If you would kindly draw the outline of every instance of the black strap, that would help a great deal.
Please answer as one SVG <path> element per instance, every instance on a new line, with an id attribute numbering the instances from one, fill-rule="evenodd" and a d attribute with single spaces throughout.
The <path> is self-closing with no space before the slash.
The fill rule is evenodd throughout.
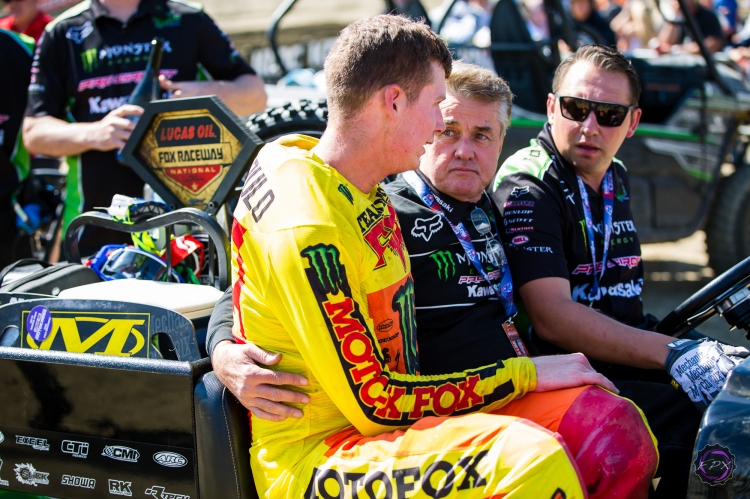
<path id="1" fill-rule="evenodd" d="M 5 267 L 0 273 L 0 286 L 2 286 L 3 281 L 7 274 L 18 267 L 25 265 L 38 264 L 45 268 L 52 266 L 50 263 L 39 259 L 31 258 L 25 258 L 17 261 Z"/>

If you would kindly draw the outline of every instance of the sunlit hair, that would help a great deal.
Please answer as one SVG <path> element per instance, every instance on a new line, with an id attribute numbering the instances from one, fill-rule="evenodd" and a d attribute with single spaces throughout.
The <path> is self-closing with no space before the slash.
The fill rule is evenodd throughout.
<path id="1" fill-rule="evenodd" d="M 583 46 L 560 63 L 555 72 L 552 85 L 553 93 L 557 93 L 570 69 L 576 62 L 583 61 L 588 61 L 596 67 L 600 69 L 618 74 L 622 74 L 627 77 L 631 92 L 631 104 L 637 107 L 641 93 L 641 87 L 638 75 L 630 61 L 619 52 L 616 48 L 595 44 Z"/>
<path id="2" fill-rule="evenodd" d="M 432 79 L 432 63 L 437 62 L 444 69 L 446 78 L 450 75 L 452 58 L 446 43 L 426 25 L 399 16 L 389 15 L 379 15 L 357 21 L 344 28 L 326 58 L 324 66 L 327 90 L 327 96 L 330 116 L 348 119 L 359 113 L 375 92 L 386 86 L 395 84 L 403 88 L 410 103 L 417 100 L 422 90 Z"/>
<path id="3" fill-rule="evenodd" d="M 452 71 L 446 82 L 448 92 L 489 103 L 498 103 L 499 118 L 502 129 L 503 136 L 510 125 L 512 106 L 512 95 L 511 90 L 506 81 L 489 70 L 476 65 L 454 60 L 452 67 Z"/>

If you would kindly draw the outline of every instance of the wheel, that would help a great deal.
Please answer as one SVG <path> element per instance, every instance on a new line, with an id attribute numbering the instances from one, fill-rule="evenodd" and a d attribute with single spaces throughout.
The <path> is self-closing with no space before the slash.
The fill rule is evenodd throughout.
<path id="1" fill-rule="evenodd" d="M 294 133 L 307 135 L 319 138 L 325 130 L 327 124 L 328 108 L 325 100 L 321 100 L 317 103 L 306 100 L 301 100 L 296 102 L 288 103 L 280 107 L 266 109 L 265 111 L 252 115 L 248 118 L 247 125 L 263 142 L 271 142 L 281 136 Z"/>
<path id="2" fill-rule="evenodd" d="M 733 174 L 722 180 L 708 220 L 706 231 L 709 263 L 716 273 L 724 272 L 745 258 L 750 255 L 750 199 L 750 165 L 744 165 Z"/>
<path id="3" fill-rule="evenodd" d="M 691 296 L 666 316 L 662 320 L 655 328 L 657 332 L 672 336 L 680 336 L 690 330 L 695 328 L 718 313 L 722 315 L 731 326 L 745 329 L 750 335 L 750 291 L 748 287 L 750 280 L 750 256 L 722 274 Z"/>

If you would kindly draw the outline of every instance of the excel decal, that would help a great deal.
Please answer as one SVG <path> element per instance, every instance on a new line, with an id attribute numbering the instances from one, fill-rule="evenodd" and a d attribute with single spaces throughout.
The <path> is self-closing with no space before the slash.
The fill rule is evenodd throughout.
<path id="1" fill-rule="evenodd" d="M 236 137 L 231 133 L 206 109 L 165 112 L 157 116 L 144 134 L 137 153 L 153 170 L 157 177 L 169 187 L 185 206 L 203 209 L 215 193 L 228 169 L 240 152 L 242 145 Z"/>
<path id="2" fill-rule="evenodd" d="M 396 426 L 412 422 L 427 416 L 443 416 L 467 413 L 512 394 L 514 389 L 511 380 L 496 387 L 491 379 L 502 365 L 478 369 L 468 376 L 446 377 L 442 379 L 413 381 L 385 369 L 383 353 L 363 316 L 358 303 L 354 301 L 339 249 L 332 245 L 320 244 L 303 249 L 300 254 L 309 264 L 305 272 L 318 303 L 348 382 L 362 410 L 370 420 L 385 425 Z M 408 331 L 416 327 L 413 315 L 413 283 L 409 275 L 393 295 L 391 305 L 400 316 L 401 328 Z M 403 355 L 416 355 L 416 341 L 407 343 L 407 349 L 413 343 L 414 351 L 408 350 Z"/>
<path id="3" fill-rule="evenodd" d="M 381 186 L 378 186 L 374 202 L 357 217 L 359 227 L 366 242 L 375 253 L 378 259 L 374 268 L 378 269 L 386 265 L 385 252 L 387 248 L 400 259 L 404 269 L 406 269 L 406 249 L 398 218 L 389 198 Z"/>
<path id="4" fill-rule="evenodd" d="M 49 311 L 52 321 L 41 336 L 34 321 L 28 320 L 33 311 L 22 312 L 22 322 L 21 347 L 44 350 L 50 350 L 131 357 L 148 357 L 149 349 L 149 325 L 150 313 L 122 313 Z"/>

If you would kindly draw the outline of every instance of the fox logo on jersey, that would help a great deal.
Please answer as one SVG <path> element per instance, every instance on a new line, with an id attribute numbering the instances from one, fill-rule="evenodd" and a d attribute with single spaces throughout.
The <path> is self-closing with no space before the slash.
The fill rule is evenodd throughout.
<path id="1" fill-rule="evenodd" d="M 94 28 L 91 21 L 87 21 L 83 25 L 76 27 L 70 27 L 66 33 L 65 37 L 71 40 L 77 44 L 81 44 L 94 30 Z"/>
<path id="2" fill-rule="evenodd" d="M 436 215 L 428 219 L 417 218 L 411 231 L 411 235 L 416 238 L 421 236 L 425 241 L 429 241 L 432 235 L 440 230 L 443 226 L 442 218 L 440 214 L 436 214 Z"/>

